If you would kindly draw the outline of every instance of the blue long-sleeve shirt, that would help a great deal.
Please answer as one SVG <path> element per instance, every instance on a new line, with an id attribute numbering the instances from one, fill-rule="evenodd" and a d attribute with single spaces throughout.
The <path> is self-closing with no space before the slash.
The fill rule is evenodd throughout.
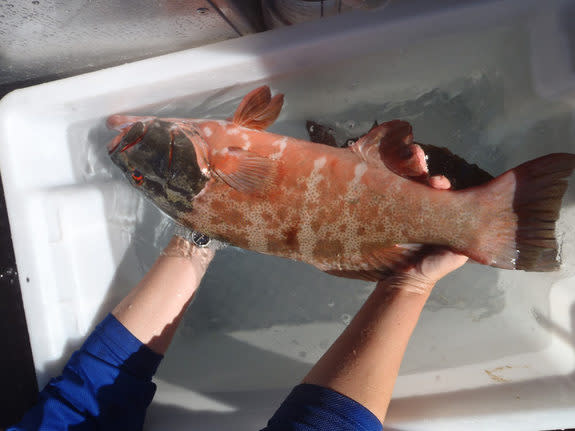
<path id="1" fill-rule="evenodd" d="M 9 427 L 6 431 L 58 430 L 85 431 L 101 430 L 112 431 L 118 430 L 129 431 L 142 429 L 146 411 L 155 393 L 156 387 L 152 380 L 162 357 L 145 346 L 116 319 L 109 314 L 92 333 L 81 348 L 73 354 L 59 377 L 52 379 L 40 393 L 38 403 L 27 412 L 19 424 Z M 367 409 L 353 400 L 332 390 L 314 385 L 304 384 L 295 387 L 268 423 L 264 431 L 380 431 L 382 426 L 378 419 Z M 190 423 L 189 429 L 194 430 L 194 424 Z"/>

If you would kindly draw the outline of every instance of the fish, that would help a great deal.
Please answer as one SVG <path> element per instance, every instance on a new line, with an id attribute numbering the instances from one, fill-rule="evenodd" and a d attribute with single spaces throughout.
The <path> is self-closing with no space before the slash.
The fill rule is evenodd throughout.
<path id="1" fill-rule="evenodd" d="M 119 132 L 107 147 L 111 160 L 125 175 L 128 181 L 171 218 L 181 225 L 237 247 L 308 263 L 332 275 L 375 282 L 394 272 L 413 265 L 427 247 L 444 247 L 467 256 L 479 263 L 509 270 L 552 271 L 560 268 L 555 228 L 569 177 L 575 168 L 575 153 L 554 153 L 524 163 L 483 184 L 459 190 L 439 190 L 430 186 L 431 180 L 422 147 L 415 142 L 411 124 L 398 119 L 379 124 L 346 148 L 323 145 L 265 131 L 280 115 L 284 99 L 282 94 L 272 95 L 268 85 L 251 90 L 242 100 L 231 118 L 225 120 L 211 119 L 165 118 L 116 114 L 107 119 L 108 127 Z"/>
<path id="2" fill-rule="evenodd" d="M 458 190 L 483 184 L 495 178 L 489 173 L 475 164 L 468 163 L 465 159 L 451 152 L 448 148 L 416 142 L 422 149 L 425 155 L 425 160 L 427 164 L 428 176 L 431 177 L 440 175 L 445 177 L 449 180 L 451 190 Z M 335 147 L 347 147 L 353 144 L 379 125 L 376 121 L 369 131 L 361 136 L 349 138 L 341 144 L 337 142 L 334 128 L 324 125 L 312 120 L 306 120 L 306 128 L 310 141 Z"/>

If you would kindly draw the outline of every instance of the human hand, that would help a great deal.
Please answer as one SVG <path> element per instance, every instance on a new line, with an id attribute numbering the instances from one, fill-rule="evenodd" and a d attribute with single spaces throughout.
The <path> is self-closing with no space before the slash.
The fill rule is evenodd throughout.
<path id="1" fill-rule="evenodd" d="M 429 293 L 437 281 L 466 263 L 468 259 L 466 255 L 459 254 L 445 247 L 437 246 L 424 246 L 413 262 L 407 267 L 390 275 L 390 279 L 383 280 L 378 283 L 378 287 L 391 285 L 398 287 L 405 291 L 420 293 Z M 447 190 L 451 188 L 450 182 L 445 176 L 440 175 L 430 177 L 427 182 L 430 187 L 440 190 Z"/>
<path id="2" fill-rule="evenodd" d="M 164 354 L 170 343 L 186 309 L 199 286 L 209 264 L 214 256 L 214 249 L 196 247 L 192 242 L 182 237 L 175 235 L 152 267 L 144 277 L 120 303 L 113 311 L 114 316 L 137 338 L 157 353 Z"/>
<path id="3" fill-rule="evenodd" d="M 467 258 L 444 247 L 426 245 L 418 250 L 407 265 L 390 272 L 378 284 L 351 322 L 304 379 L 304 383 L 308 383 L 330 388 L 358 402 L 375 414 L 382 423 L 385 419 L 395 383 L 406 347 L 422 310 L 435 283 L 442 277 L 464 264 Z M 441 176 L 425 179 L 428 185 L 436 189 L 450 189 L 450 181 L 446 178 Z"/>
<path id="4" fill-rule="evenodd" d="M 174 235 L 169 243 L 161 253 L 161 256 L 170 257 L 179 257 L 188 259 L 196 265 L 204 273 L 207 267 L 215 255 L 215 251 L 213 249 L 206 247 L 198 247 L 191 242 L 190 240 L 178 235 Z"/>
<path id="5" fill-rule="evenodd" d="M 429 293 L 436 283 L 442 278 L 451 272 L 459 268 L 467 262 L 468 257 L 464 255 L 456 253 L 445 247 L 431 247 L 422 249 L 422 256 L 417 258 L 417 261 L 401 272 L 392 275 L 394 287 L 399 287 L 408 292 L 421 293 Z M 377 285 L 390 285 L 390 280 L 382 280 Z"/>

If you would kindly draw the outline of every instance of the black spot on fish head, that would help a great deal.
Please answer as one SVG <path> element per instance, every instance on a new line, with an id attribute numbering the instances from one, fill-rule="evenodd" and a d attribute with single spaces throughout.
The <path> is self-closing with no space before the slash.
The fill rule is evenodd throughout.
<path id="1" fill-rule="evenodd" d="M 161 209 L 174 219 L 178 219 L 180 214 L 191 210 L 193 197 L 201 191 L 207 179 L 202 173 L 198 165 L 196 153 L 193 144 L 178 129 L 172 122 L 155 119 L 145 121 L 136 122 L 123 132 L 123 136 L 118 144 L 110 154 L 112 161 L 120 168 L 131 183 Z"/>
<path id="2" fill-rule="evenodd" d="M 134 184 L 143 190 L 147 189 L 147 181 L 151 180 L 156 183 L 165 183 L 168 175 L 168 165 L 170 141 L 170 136 L 168 130 L 163 130 L 161 122 L 155 119 L 147 122 L 140 121 L 133 123 L 130 127 L 123 131 L 120 142 L 110 154 L 112 160 Z"/>
<path id="3" fill-rule="evenodd" d="M 197 195 L 203 188 L 208 178 L 202 172 L 198 163 L 198 155 L 194 146 L 183 134 L 176 134 L 173 139 L 172 158 L 171 156 L 169 185 L 173 190 L 182 193 L 186 189 L 188 194 Z M 200 140 L 200 134 L 196 137 Z"/>

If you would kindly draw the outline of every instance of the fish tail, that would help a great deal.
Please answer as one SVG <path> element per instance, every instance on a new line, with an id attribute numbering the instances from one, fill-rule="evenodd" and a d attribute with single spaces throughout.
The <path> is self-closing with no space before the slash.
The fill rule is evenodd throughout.
<path id="1" fill-rule="evenodd" d="M 484 210 L 484 220 L 472 251 L 468 253 L 471 258 L 481 263 L 505 269 L 519 269 L 529 271 L 553 271 L 559 269 L 558 246 L 555 234 L 555 223 L 559 216 L 562 199 L 567 188 L 568 179 L 575 169 L 575 154 L 555 153 L 527 162 L 507 172 L 475 190 L 481 194 L 481 205 Z"/>

